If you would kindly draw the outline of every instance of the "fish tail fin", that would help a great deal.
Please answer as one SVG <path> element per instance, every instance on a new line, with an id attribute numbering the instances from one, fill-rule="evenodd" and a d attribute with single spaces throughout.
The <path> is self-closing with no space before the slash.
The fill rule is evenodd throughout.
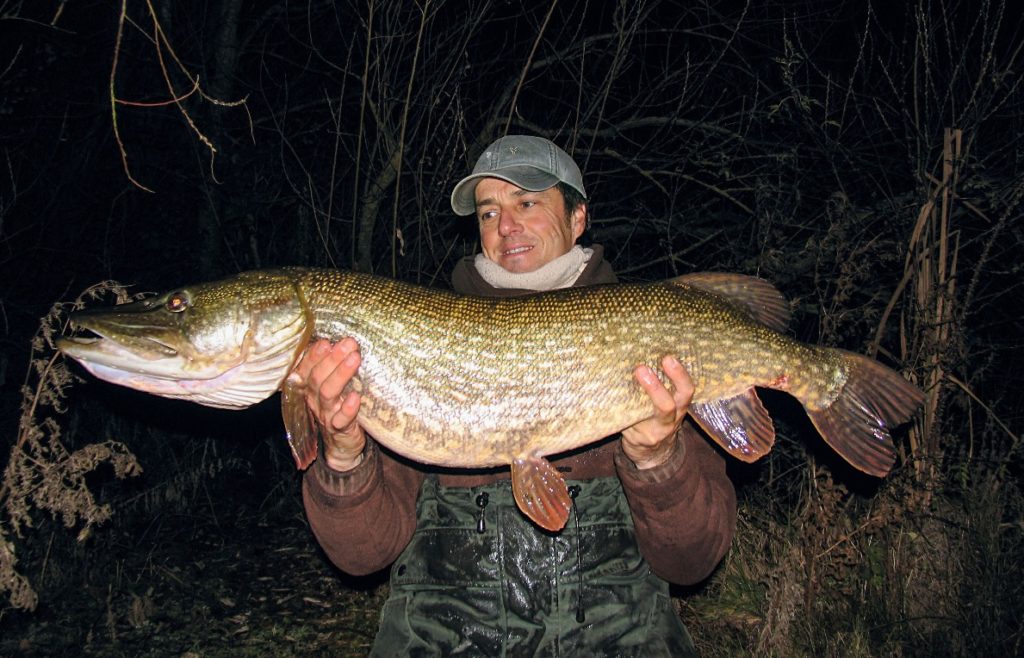
<path id="1" fill-rule="evenodd" d="M 882 477 L 890 471 L 895 461 L 895 450 L 890 431 L 911 418 L 924 401 L 924 393 L 895 371 L 866 356 L 840 350 L 848 375 L 837 397 L 827 407 L 807 408 L 808 415 L 817 429 L 832 448 L 854 467 L 873 476 Z"/>

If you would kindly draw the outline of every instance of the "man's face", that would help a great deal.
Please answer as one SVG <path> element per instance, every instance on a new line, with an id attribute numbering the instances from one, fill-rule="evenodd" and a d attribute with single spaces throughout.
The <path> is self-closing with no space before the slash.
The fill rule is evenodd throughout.
<path id="1" fill-rule="evenodd" d="M 512 273 L 524 273 L 534 271 L 570 250 L 585 228 L 585 206 L 579 206 L 567 218 L 563 194 L 555 187 L 539 192 L 531 192 L 500 179 L 484 178 L 478 183 L 475 191 L 476 209 L 483 252 L 486 257 Z"/>

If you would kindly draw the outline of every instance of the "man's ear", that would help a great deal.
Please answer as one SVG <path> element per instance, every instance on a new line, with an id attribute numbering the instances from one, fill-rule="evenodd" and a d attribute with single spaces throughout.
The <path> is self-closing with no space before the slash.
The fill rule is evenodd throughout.
<path id="1" fill-rule="evenodd" d="M 587 207 L 586 203 L 581 203 L 573 210 L 571 220 L 571 225 L 574 241 L 579 239 L 585 230 L 587 222 Z"/>

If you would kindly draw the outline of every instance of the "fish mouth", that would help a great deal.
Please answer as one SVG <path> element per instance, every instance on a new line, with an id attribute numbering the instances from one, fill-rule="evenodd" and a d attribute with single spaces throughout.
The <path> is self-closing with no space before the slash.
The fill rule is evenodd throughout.
<path id="1" fill-rule="evenodd" d="M 102 322 L 91 322 L 86 319 L 73 319 L 71 326 L 74 333 L 57 338 L 57 347 L 65 354 L 83 363 L 87 362 L 139 372 L 148 372 L 152 369 L 145 365 L 165 359 L 181 358 L 183 350 L 176 346 L 166 337 L 157 335 L 158 328 L 141 326 L 123 327 L 104 326 Z"/>
<path id="2" fill-rule="evenodd" d="M 139 358 L 150 359 L 176 357 L 181 351 L 166 341 L 153 336 L 122 336 L 106 335 L 97 329 L 79 328 L 82 333 L 77 333 L 60 337 L 57 341 L 58 348 L 63 352 L 72 356 L 78 355 L 96 357 L 105 354 L 129 353 Z"/>
<path id="3" fill-rule="evenodd" d="M 245 378 L 246 354 L 244 347 L 229 354 L 220 354 L 215 358 L 207 358 L 195 353 L 189 344 L 181 348 L 171 343 L 164 331 L 138 334 L 112 331 L 110 327 L 79 327 L 80 333 L 62 337 L 57 340 L 58 349 L 98 379 L 168 398 L 187 399 L 209 406 L 224 408 L 243 408 L 267 396 L 264 390 L 253 392 L 237 382 Z"/>
<path id="4" fill-rule="evenodd" d="M 240 354 L 220 354 L 213 360 L 198 354 L 177 327 L 165 326 L 160 323 L 146 322 L 133 313 L 73 313 L 71 320 L 72 333 L 58 338 L 56 343 L 59 350 L 67 356 L 79 362 L 86 370 L 103 379 L 120 381 L 135 376 L 151 379 L 177 380 L 188 379 L 193 380 L 214 379 L 239 363 Z"/>

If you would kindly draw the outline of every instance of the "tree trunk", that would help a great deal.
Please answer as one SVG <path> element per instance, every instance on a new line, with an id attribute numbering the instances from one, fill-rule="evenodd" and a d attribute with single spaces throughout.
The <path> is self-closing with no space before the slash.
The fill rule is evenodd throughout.
<path id="1" fill-rule="evenodd" d="M 216 36 L 214 42 L 211 61 L 207 65 L 209 84 L 206 91 L 213 99 L 231 101 L 238 60 L 238 22 L 243 0 L 221 0 Z M 216 276 L 224 273 L 221 265 L 224 243 L 223 227 L 225 218 L 231 213 L 230 202 L 220 182 L 211 178 L 217 175 L 217 160 L 214 159 L 210 178 L 207 178 L 207 202 L 199 212 L 198 222 L 199 242 L 196 255 L 199 274 L 204 278 Z M 206 131 L 215 148 L 225 142 L 221 107 L 209 105 L 206 114 Z"/>

